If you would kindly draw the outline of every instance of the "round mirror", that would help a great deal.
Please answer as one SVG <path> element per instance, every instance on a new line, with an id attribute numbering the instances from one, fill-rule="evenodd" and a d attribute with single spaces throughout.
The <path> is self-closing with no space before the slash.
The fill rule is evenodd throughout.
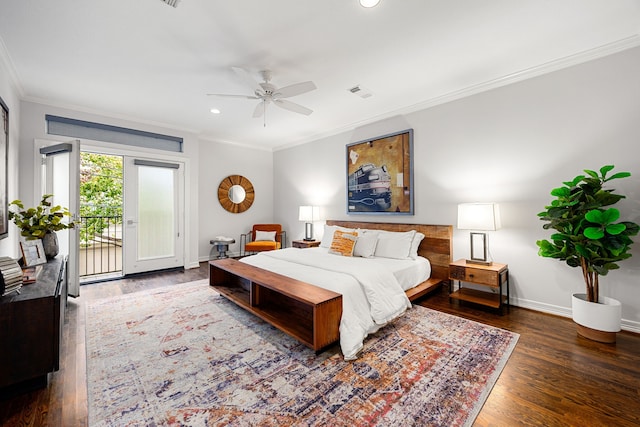
<path id="1" fill-rule="evenodd" d="M 243 187 L 239 185 L 233 185 L 229 190 L 229 199 L 234 203 L 238 204 L 244 201 L 246 194 L 246 193 Z"/>
<path id="2" fill-rule="evenodd" d="M 218 199 L 222 207 L 226 210 L 232 213 L 240 213 L 249 209 L 253 202 L 254 198 L 254 189 L 250 181 L 245 177 L 238 175 L 230 175 L 221 182 L 218 188 Z"/>

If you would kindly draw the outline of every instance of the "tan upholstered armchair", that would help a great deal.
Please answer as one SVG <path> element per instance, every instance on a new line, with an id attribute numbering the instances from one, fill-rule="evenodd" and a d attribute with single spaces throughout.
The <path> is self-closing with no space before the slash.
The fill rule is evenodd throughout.
<path id="1" fill-rule="evenodd" d="M 286 246 L 286 232 L 282 230 L 281 224 L 255 224 L 250 232 L 248 232 L 241 235 L 240 248 L 241 256 L 250 253 L 273 250 L 279 249 Z"/>

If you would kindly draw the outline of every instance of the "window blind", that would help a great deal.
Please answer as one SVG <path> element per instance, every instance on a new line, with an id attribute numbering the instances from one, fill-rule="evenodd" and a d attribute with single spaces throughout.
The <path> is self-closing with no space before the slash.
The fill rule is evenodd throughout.
<path id="1" fill-rule="evenodd" d="M 76 138 L 81 138 L 140 147 L 156 149 L 174 152 L 183 152 L 183 138 L 104 124 L 74 119 L 51 115 L 46 115 L 47 134 Z"/>

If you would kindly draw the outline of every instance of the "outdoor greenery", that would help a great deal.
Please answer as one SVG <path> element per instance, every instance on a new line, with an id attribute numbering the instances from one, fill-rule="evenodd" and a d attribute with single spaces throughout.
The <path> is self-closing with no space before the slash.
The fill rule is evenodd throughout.
<path id="1" fill-rule="evenodd" d="M 618 262 L 631 257 L 630 246 L 633 242 L 630 237 L 638 234 L 639 228 L 638 224 L 628 221 L 617 222 L 621 215 L 617 208 L 610 207 L 626 196 L 614 193 L 614 189 L 604 189 L 602 185 L 615 179 L 630 177 L 630 172 L 619 172 L 607 176 L 614 168 L 613 164 L 601 167 L 599 173 L 591 170 L 583 170 L 587 175 L 578 175 L 572 181 L 563 182 L 563 186 L 552 190 L 550 194 L 556 198 L 538 214 L 541 220 L 546 221 L 542 228 L 557 230 L 548 240 L 537 240 L 540 256 L 554 258 L 565 262 L 571 267 L 581 267 L 586 287 L 588 302 L 599 302 L 599 275 L 606 276 L 610 270 L 619 269 Z"/>
<path id="2" fill-rule="evenodd" d="M 122 157 L 93 153 L 81 152 L 80 181 L 80 215 L 83 219 L 83 226 L 80 231 L 81 244 L 87 245 L 97 236 L 101 235 L 109 225 L 113 228 L 122 224 L 123 184 L 123 176 Z"/>
<path id="3" fill-rule="evenodd" d="M 42 197 L 39 205 L 35 207 L 25 208 L 21 200 L 15 200 L 10 203 L 8 217 L 21 231 L 21 235 L 28 240 L 42 239 L 49 232 L 53 232 L 74 227 L 73 221 L 63 222 L 64 217 L 70 217 L 71 215 L 68 209 L 59 205 L 53 206 L 49 199 L 54 196 L 51 194 L 47 194 Z"/>

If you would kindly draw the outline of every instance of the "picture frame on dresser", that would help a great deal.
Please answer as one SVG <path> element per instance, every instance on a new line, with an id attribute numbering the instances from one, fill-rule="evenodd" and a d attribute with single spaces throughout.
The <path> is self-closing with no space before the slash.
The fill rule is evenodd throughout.
<path id="1" fill-rule="evenodd" d="M 9 134 L 9 108 L 0 96 L 0 110 L 1 115 L 0 126 L 0 239 L 5 239 L 8 235 L 8 156 Z"/>
<path id="2" fill-rule="evenodd" d="M 29 240 L 21 241 L 20 244 L 21 253 L 23 258 L 23 263 L 25 267 L 30 267 L 38 265 L 45 264 L 47 261 L 42 241 L 40 238 L 35 240 Z"/>
<path id="3" fill-rule="evenodd" d="M 347 180 L 347 214 L 414 215 L 413 142 L 413 128 L 353 143 L 347 144 L 346 148 Z"/>

